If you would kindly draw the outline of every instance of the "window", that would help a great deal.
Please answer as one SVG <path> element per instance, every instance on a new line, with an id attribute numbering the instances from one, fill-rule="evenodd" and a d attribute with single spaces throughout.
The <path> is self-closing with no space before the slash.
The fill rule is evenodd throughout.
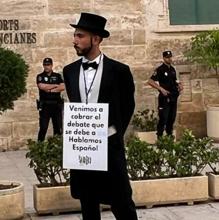
<path id="1" fill-rule="evenodd" d="M 170 24 L 173 25 L 191 25 L 198 24 L 196 25 L 203 24 L 219 24 L 219 0 L 169 0 L 169 4 Z"/>

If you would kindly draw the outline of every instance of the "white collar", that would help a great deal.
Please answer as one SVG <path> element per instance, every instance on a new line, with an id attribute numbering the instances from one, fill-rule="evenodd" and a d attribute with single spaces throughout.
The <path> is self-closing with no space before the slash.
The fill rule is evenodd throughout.
<path id="1" fill-rule="evenodd" d="M 82 61 L 83 63 L 87 62 L 91 63 L 89 62 L 96 62 L 98 65 L 99 63 L 102 58 L 102 53 L 99 54 L 101 55 L 98 55 L 95 59 L 91 60 L 86 59 L 88 58 L 82 57 Z"/>

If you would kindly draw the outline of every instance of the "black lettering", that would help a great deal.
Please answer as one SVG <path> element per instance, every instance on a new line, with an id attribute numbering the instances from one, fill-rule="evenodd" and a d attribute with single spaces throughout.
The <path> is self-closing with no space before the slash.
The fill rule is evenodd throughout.
<path id="1" fill-rule="evenodd" d="M 90 132 L 88 131 L 83 130 L 85 129 L 80 130 L 76 129 L 73 133 L 76 135 L 90 135 Z"/>
<path id="2" fill-rule="evenodd" d="M 4 38 L 3 43 L 8 44 L 9 42 L 9 34 L 4 34 Z"/>
<path id="3" fill-rule="evenodd" d="M 8 20 L 9 25 L 9 29 L 12 30 L 13 30 L 13 26 L 14 20 Z"/>
<path id="4" fill-rule="evenodd" d="M 69 137 L 69 142 L 74 142 L 74 140 L 73 136 L 71 137 Z"/>
<path id="5" fill-rule="evenodd" d="M 3 44 L 3 33 L 0 33 L 0 45 Z"/>
<path id="6" fill-rule="evenodd" d="M 13 44 L 13 33 L 9 33 L 10 37 L 10 44 Z"/>
<path id="7" fill-rule="evenodd" d="M 18 35 L 19 34 L 15 33 L 14 40 L 14 44 L 19 44 L 19 40 Z"/>
<path id="8" fill-rule="evenodd" d="M 7 20 L 3 20 L 3 30 L 8 30 L 7 24 Z"/>
<path id="9" fill-rule="evenodd" d="M 95 118 L 96 120 L 100 120 L 101 116 L 100 114 L 96 115 Z"/>
<path id="10" fill-rule="evenodd" d="M 32 43 L 36 43 L 37 39 L 36 41 L 36 33 L 32 33 Z"/>
<path id="11" fill-rule="evenodd" d="M 102 143 L 101 139 L 99 139 L 85 138 L 84 136 L 78 137 L 80 136 L 73 137 L 75 136 L 70 136 L 69 138 L 69 142 L 80 143 L 84 142 L 82 143 L 95 144 L 100 144 Z"/>
<path id="12" fill-rule="evenodd" d="M 31 44 L 32 40 L 31 42 L 31 33 L 26 33 L 27 35 L 27 43 L 30 44 Z"/>
<path id="13" fill-rule="evenodd" d="M 19 30 L 19 21 L 18 20 L 14 20 L 14 30 Z"/>
<path id="14" fill-rule="evenodd" d="M 83 107 L 76 107 L 73 105 L 68 107 L 71 109 L 69 110 L 73 111 L 74 109 L 74 111 L 85 112 L 95 112 L 98 110 L 95 108 L 90 108 L 82 106 Z"/>
<path id="15" fill-rule="evenodd" d="M 4 31 L 9 30 L 19 30 L 19 22 L 16 18 L 15 20 L 11 19 L 9 20 L 0 20 L 0 30 L 6 30 Z"/>
<path id="16" fill-rule="evenodd" d="M 30 33 L 22 32 L 24 33 L 12 32 L 7 32 L 3 33 L 0 33 L 0 45 L 3 44 L 22 44 L 26 43 L 29 44 L 36 43 L 37 39 L 36 33 Z M 19 20 L 15 19 L 8 19 L 10 20 L 3 19 L 5 20 L 0 20 L 0 31 L 2 30 L 6 31 L 11 30 L 9 31 L 15 30 L 15 31 L 19 30 Z"/>
<path id="17" fill-rule="evenodd" d="M 91 145 L 87 146 L 83 146 L 81 145 L 79 146 L 75 144 L 73 144 L 72 147 L 73 150 L 76 150 L 80 152 L 83 151 L 98 151 L 98 145 L 92 147 Z"/>
<path id="18" fill-rule="evenodd" d="M 69 107 L 72 112 L 74 108 L 74 105 L 70 106 Z"/>
<path id="19" fill-rule="evenodd" d="M 72 134 L 72 131 L 71 130 L 67 130 L 66 129 L 65 134 Z"/>
<path id="20" fill-rule="evenodd" d="M 93 115 L 84 115 L 80 113 L 76 114 L 78 115 L 71 115 L 71 118 L 74 119 L 87 119 L 88 120 L 93 118 Z"/>
<path id="21" fill-rule="evenodd" d="M 26 33 L 20 33 L 20 42 L 21 44 L 26 42 Z"/>
<path id="22" fill-rule="evenodd" d="M 90 124 L 85 122 L 79 123 L 77 121 L 75 122 L 69 121 L 67 124 L 68 127 L 90 127 Z"/>
<path id="23" fill-rule="evenodd" d="M 0 20 L 0 30 L 3 30 L 3 22 L 4 21 Z"/>

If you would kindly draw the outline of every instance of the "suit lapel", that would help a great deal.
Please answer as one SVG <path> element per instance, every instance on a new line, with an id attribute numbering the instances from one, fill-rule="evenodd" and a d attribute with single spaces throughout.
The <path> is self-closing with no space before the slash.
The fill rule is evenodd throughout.
<path id="1" fill-rule="evenodd" d="M 80 69 L 82 60 L 81 58 L 78 62 L 77 61 L 75 65 L 72 69 L 72 85 L 73 83 L 72 89 L 73 87 L 72 92 L 74 94 L 72 94 L 74 98 L 74 101 L 79 102 L 81 102 L 80 92 L 79 87 L 79 83 Z"/>
<path id="2" fill-rule="evenodd" d="M 107 89 L 107 84 L 110 74 L 111 70 L 110 59 L 104 55 L 103 62 L 103 70 L 102 77 L 100 85 L 99 95 L 98 100 L 99 103 L 104 102 L 104 97 L 106 97 L 105 90 L 106 87 Z"/>

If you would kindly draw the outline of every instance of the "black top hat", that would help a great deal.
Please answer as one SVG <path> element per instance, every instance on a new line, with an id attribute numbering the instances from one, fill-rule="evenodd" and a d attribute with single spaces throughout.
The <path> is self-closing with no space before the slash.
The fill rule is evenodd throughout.
<path id="1" fill-rule="evenodd" d="M 106 30 L 104 29 L 107 20 L 103 17 L 95 14 L 85 13 L 81 13 L 81 16 L 78 22 L 78 24 L 70 24 L 71 26 L 75 28 L 80 28 L 89 31 L 98 35 L 104 38 L 105 38 L 109 37 L 110 33 Z"/>
<path id="2" fill-rule="evenodd" d="M 43 59 L 43 65 L 48 64 L 53 64 L 52 58 L 47 58 L 49 57 Z"/>
<path id="3" fill-rule="evenodd" d="M 172 57 L 172 52 L 170 51 L 164 51 L 163 53 L 163 57 L 168 57 L 166 58 L 171 57 Z"/>

